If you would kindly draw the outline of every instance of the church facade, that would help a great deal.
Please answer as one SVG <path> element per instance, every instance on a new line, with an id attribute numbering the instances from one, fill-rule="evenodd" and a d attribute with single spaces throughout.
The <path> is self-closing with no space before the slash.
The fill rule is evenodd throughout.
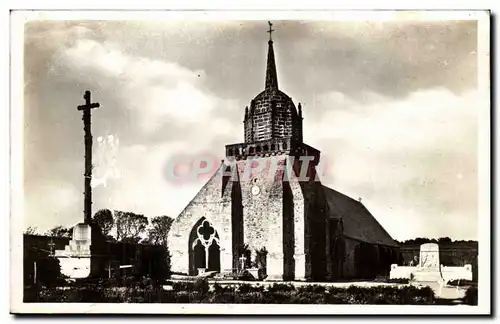
<path id="1" fill-rule="evenodd" d="M 171 268 L 173 272 L 196 275 L 201 271 L 214 271 L 222 273 L 234 273 L 243 267 L 259 270 L 259 276 L 268 280 L 335 280 L 351 278 L 371 278 L 379 274 L 389 274 L 391 263 L 398 263 L 398 245 L 370 213 L 363 204 L 323 185 L 318 177 L 317 168 L 321 155 L 319 150 L 304 143 L 301 103 L 296 106 L 290 97 L 279 90 L 272 39 L 269 39 L 265 89 L 254 98 L 244 112 L 244 142 L 227 145 L 225 158 L 216 172 L 174 221 L 170 230 L 168 240 L 171 257 Z"/>

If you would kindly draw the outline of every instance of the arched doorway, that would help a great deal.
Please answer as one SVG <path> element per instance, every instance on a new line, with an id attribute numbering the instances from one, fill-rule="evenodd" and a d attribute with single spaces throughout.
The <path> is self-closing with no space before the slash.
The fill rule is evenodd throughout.
<path id="1" fill-rule="evenodd" d="M 190 275 L 198 275 L 198 268 L 203 268 L 207 271 L 220 271 L 220 243 L 218 234 L 214 227 L 207 219 L 203 217 L 193 227 L 190 234 L 189 243 L 189 271 Z"/>

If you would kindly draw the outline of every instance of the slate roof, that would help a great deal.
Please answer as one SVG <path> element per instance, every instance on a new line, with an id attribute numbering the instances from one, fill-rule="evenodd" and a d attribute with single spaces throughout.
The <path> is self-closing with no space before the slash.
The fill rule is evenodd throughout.
<path id="1" fill-rule="evenodd" d="M 325 186 L 323 186 L 327 203 L 329 208 L 328 217 L 334 219 L 342 219 L 345 236 L 354 239 L 373 244 L 398 247 L 398 245 L 362 203 L 343 194 Z"/>

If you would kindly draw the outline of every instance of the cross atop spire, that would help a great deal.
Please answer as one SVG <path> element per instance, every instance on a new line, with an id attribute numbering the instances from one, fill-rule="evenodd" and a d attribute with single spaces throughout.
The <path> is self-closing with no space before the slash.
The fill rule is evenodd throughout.
<path id="1" fill-rule="evenodd" d="M 276 69 L 274 54 L 273 47 L 273 42 L 271 36 L 274 29 L 272 29 L 272 23 L 268 22 L 269 26 L 269 30 L 267 31 L 270 35 L 270 38 L 268 42 L 269 47 L 268 52 L 267 62 L 266 77 L 265 88 L 266 90 L 271 89 L 278 89 L 278 83 Z"/>
<path id="2" fill-rule="evenodd" d="M 269 26 L 269 30 L 266 32 L 269 33 L 269 40 L 272 41 L 272 32 L 276 31 L 273 28 L 272 30 L 272 25 L 273 25 L 269 20 L 268 22 Z"/>

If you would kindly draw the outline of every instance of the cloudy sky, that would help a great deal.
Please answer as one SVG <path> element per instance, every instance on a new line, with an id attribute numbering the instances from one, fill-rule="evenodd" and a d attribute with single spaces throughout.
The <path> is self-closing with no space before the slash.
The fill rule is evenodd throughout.
<path id="1" fill-rule="evenodd" d="M 102 174 L 102 151 L 99 140 L 111 135 L 120 142 L 116 152 L 116 168 L 121 176 L 93 189 L 93 211 L 106 208 L 137 212 L 149 217 L 161 215 L 176 216 L 194 196 L 207 179 L 176 184 L 165 179 L 165 167 L 171 159 L 183 154 L 212 156 L 220 163 L 226 144 L 243 142 L 243 108 L 263 89 L 267 46 L 267 21 L 206 21 L 202 22 L 172 21 L 32 21 L 25 25 L 25 116 L 25 226 L 36 226 L 42 231 L 60 224 L 69 226 L 83 219 L 83 124 L 76 106 L 83 103 L 82 93 L 89 89 L 101 108 L 92 111 L 95 175 Z M 475 21 L 275 21 L 274 45 L 280 89 L 303 105 L 305 142 L 321 150 L 325 168 L 322 183 L 355 198 L 361 197 L 364 204 L 395 239 L 450 236 L 455 239 L 477 239 L 477 117 L 477 26 Z"/>

